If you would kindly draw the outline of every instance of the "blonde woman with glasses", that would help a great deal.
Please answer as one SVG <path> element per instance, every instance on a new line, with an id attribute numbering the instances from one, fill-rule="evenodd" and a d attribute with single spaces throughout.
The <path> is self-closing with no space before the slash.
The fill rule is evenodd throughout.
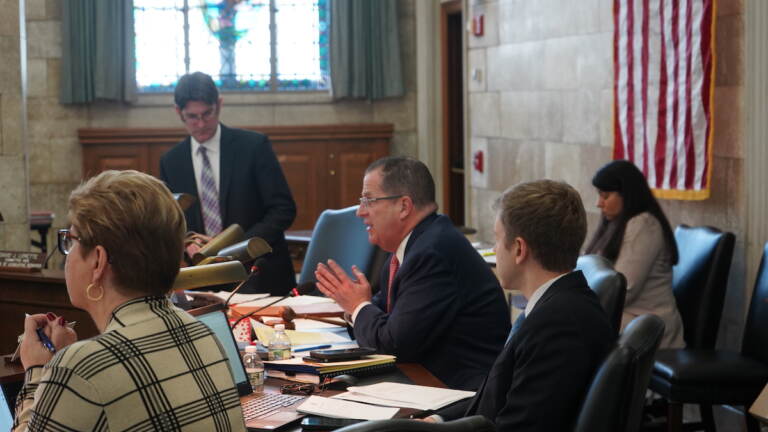
<path id="1" fill-rule="evenodd" d="M 20 356 L 26 373 L 24 385 L 17 399 L 15 431 L 60 430 L 98 431 L 149 430 L 175 431 L 180 430 L 220 431 L 245 430 L 239 399 L 223 349 L 207 327 L 170 303 L 168 294 L 178 273 L 186 224 L 181 210 L 164 184 L 153 177 L 136 171 L 106 171 L 82 184 L 71 193 L 69 200 L 70 228 L 59 232 L 59 248 L 67 257 L 65 268 L 67 290 L 72 304 L 88 312 L 101 334 L 79 342 L 74 331 L 66 327 L 64 319 L 51 314 L 28 316 Z"/>

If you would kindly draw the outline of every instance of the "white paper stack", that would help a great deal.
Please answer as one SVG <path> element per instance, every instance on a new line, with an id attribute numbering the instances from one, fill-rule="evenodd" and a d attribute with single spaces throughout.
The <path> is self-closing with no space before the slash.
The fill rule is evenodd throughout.
<path id="1" fill-rule="evenodd" d="M 398 412 L 398 408 L 387 408 L 346 401 L 318 396 L 311 396 L 296 408 L 298 412 L 314 415 L 336 418 L 345 418 L 365 420 L 379 420 L 390 419 Z"/>
<path id="2" fill-rule="evenodd" d="M 347 392 L 334 396 L 334 398 L 385 406 L 411 408 L 423 410 L 436 410 L 463 399 L 474 396 L 474 392 L 398 383 L 384 382 L 366 386 L 354 387 L 349 387 Z"/>

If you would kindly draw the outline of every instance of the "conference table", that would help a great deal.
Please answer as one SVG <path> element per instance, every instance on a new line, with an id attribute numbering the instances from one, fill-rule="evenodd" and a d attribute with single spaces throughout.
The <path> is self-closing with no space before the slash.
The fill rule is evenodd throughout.
<path id="1" fill-rule="evenodd" d="M 10 274 L 0 273 L 0 293 L 4 293 L 2 306 L 7 316 L 0 316 L 0 321 L 11 330 L 5 332 L 1 352 L 10 353 L 15 349 L 16 344 L 15 337 L 23 331 L 23 312 L 33 313 L 50 312 L 65 316 L 69 320 L 78 319 L 78 334 L 81 339 L 97 334 L 90 318 L 86 313 L 75 308 L 69 302 L 62 272 L 53 270 L 45 270 L 41 273 L 27 274 L 16 273 Z M 360 379 L 359 385 L 373 384 L 379 382 L 398 382 L 445 388 L 444 384 L 421 365 L 414 363 L 397 363 L 396 370 L 383 374 Z M 8 400 L 13 401 L 23 382 L 24 372 L 20 363 L 10 363 L 5 355 L 0 358 L 0 385 Z M 265 392 L 279 392 L 280 386 L 292 382 L 274 378 L 268 378 L 265 383 Z M 301 431 L 301 426 L 297 423 L 281 429 L 281 431 Z M 405 417 L 416 411 L 412 409 L 402 409 L 396 417 Z M 319 396 L 330 396 L 340 391 L 326 390 Z M 341 328 L 338 328 L 339 335 L 347 332 Z"/>
<path id="2" fill-rule="evenodd" d="M 418 363 L 397 363 L 397 369 L 391 372 L 361 379 L 358 385 L 367 385 L 379 382 L 396 382 L 423 385 L 442 388 L 446 388 L 445 384 Z M 8 363 L 3 357 L 0 361 L 0 384 L 7 397 L 14 397 L 24 380 L 24 371 L 19 363 Z M 267 378 L 265 385 L 265 392 L 279 392 L 281 386 L 292 382 L 274 378 Z M 287 426 L 279 430 L 288 432 L 301 431 L 300 423 L 295 423 Z M 407 417 L 417 410 L 409 409 L 401 409 L 396 417 Z M 330 396 L 342 392 L 339 390 L 326 390 L 317 394 L 321 396 Z"/>

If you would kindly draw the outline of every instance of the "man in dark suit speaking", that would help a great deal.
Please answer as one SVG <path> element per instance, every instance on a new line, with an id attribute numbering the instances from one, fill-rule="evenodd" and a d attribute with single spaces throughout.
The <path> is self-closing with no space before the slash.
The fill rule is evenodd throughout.
<path id="1" fill-rule="evenodd" d="M 480 414 L 493 421 L 497 431 L 562 431 L 571 430 L 593 374 L 615 341 L 616 335 L 598 301 L 581 272 L 573 270 L 586 234 L 586 216 L 579 193 L 565 183 L 543 180 L 518 185 L 505 191 L 497 202 L 497 215 L 494 228 L 496 240 L 497 273 L 504 289 L 519 289 L 528 300 L 524 313 L 515 323 L 505 346 L 475 397 L 467 403 L 452 406 L 439 413 L 446 419 Z"/>
<path id="2" fill-rule="evenodd" d="M 283 232 L 292 224 L 296 215 L 296 207 L 286 180 L 267 137 L 258 133 L 226 127 L 218 122 L 223 102 L 211 77 L 200 71 L 180 77 L 174 93 L 176 111 L 190 136 L 175 146 L 162 157 L 160 163 L 161 178 L 173 193 L 187 193 L 197 197 L 198 201 L 185 212 L 188 229 L 212 237 L 235 222 L 245 230 L 247 237 L 259 236 L 271 245 L 273 252 L 262 261 L 258 272 L 241 292 L 267 292 L 277 295 L 285 294 L 296 285 L 295 276 Z"/>
<path id="3" fill-rule="evenodd" d="M 333 261 L 319 265 L 315 274 L 321 291 L 338 302 L 352 318 L 355 335 L 360 346 L 376 347 L 379 352 L 394 354 L 402 361 L 419 363 L 452 388 L 476 389 L 501 349 L 510 326 L 508 308 L 497 280 L 482 258 L 452 224 L 448 217 L 436 213 L 434 182 L 426 166 L 417 160 L 400 157 L 390 157 L 376 161 L 366 169 L 358 214 L 366 225 L 370 242 L 391 253 L 381 279 L 382 290 L 372 298 L 370 286 L 363 273 L 353 267 L 354 280 Z"/>

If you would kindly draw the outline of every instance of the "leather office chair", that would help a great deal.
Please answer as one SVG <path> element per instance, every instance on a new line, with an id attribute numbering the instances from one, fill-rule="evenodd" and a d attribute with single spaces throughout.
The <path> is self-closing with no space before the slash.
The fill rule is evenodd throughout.
<path id="1" fill-rule="evenodd" d="M 618 332 L 620 331 L 622 315 L 626 294 L 626 289 L 627 281 L 623 274 L 614 270 L 611 262 L 602 256 L 596 255 L 586 255 L 578 258 L 576 269 L 582 271 L 590 287 L 596 294 L 613 327 Z"/>
<path id="2" fill-rule="evenodd" d="M 336 430 L 336 432 L 491 432 L 495 431 L 495 427 L 491 421 L 480 415 L 477 415 L 443 423 L 430 423 L 416 420 L 396 419 L 373 421 L 369 421 L 349 426 Z"/>
<path id="3" fill-rule="evenodd" d="M 714 349 L 722 311 L 724 298 L 733 252 L 735 237 L 731 232 L 723 232 L 711 227 L 690 227 L 686 225 L 679 225 L 674 232 L 679 254 L 678 262 L 673 268 L 673 291 L 683 324 L 684 338 L 688 348 L 707 349 Z"/>
<path id="4" fill-rule="evenodd" d="M 646 314 L 638 317 L 629 323 L 620 337 L 615 348 L 611 351 L 596 373 L 588 390 L 576 423 L 575 432 L 635 432 L 639 430 L 645 394 L 655 354 L 664 332 L 664 322 L 655 315 Z"/>
<path id="5" fill-rule="evenodd" d="M 713 350 L 715 345 L 733 252 L 735 239 L 733 234 L 710 227 L 690 227 L 686 225 L 679 225 L 674 232 L 679 254 L 678 262 L 673 268 L 673 291 L 683 324 L 684 338 L 688 349 Z M 658 369 L 654 368 L 651 379 L 651 388 L 668 400 L 667 418 L 676 424 L 674 419 L 682 416 L 682 405 L 679 401 L 670 403 L 670 397 L 674 392 L 667 388 L 671 386 L 663 376 L 657 376 Z M 702 402 L 700 409 L 703 422 L 707 430 L 714 430 L 714 422 L 711 406 Z M 661 353 L 676 350 L 660 350 Z"/>
<path id="6" fill-rule="evenodd" d="M 658 352 L 649 388 L 663 395 L 671 401 L 667 420 L 671 426 L 668 430 L 682 430 L 682 403 L 698 403 L 710 407 L 714 404 L 745 405 L 745 410 L 757 397 L 768 380 L 768 287 L 768 245 L 766 243 L 757 276 L 746 322 L 741 352 L 702 349 L 662 350 Z M 754 432 L 760 431 L 756 420 L 747 414 L 745 417 L 748 431 Z M 702 414 L 706 430 L 715 430 L 710 411 L 708 415 Z"/>
<path id="7" fill-rule="evenodd" d="M 342 209 L 336 210 L 329 209 L 322 212 L 317 221 L 313 230 L 312 237 L 305 255 L 299 280 L 299 284 L 315 281 L 314 272 L 318 263 L 332 259 L 349 273 L 352 265 L 356 265 L 366 276 L 370 276 L 372 262 L 376 247 L 369 242 L 366 229 L 361 219 L 354 214 L 359 206 L 353 206 Z"/>

